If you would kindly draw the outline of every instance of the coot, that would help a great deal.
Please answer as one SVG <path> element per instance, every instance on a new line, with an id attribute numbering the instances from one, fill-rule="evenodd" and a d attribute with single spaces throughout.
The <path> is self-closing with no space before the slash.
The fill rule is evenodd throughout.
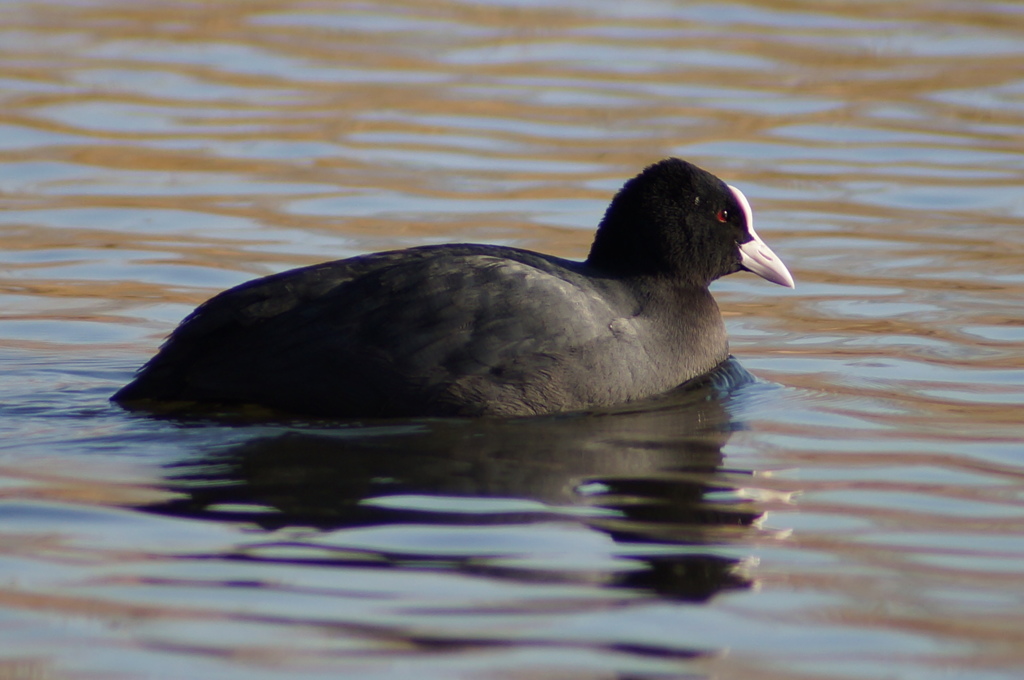
<path id="1" fill-rule="evenodd" d="M 742 192 L 684 160 L 670 158 L 650 166 L 622 187 L 605 213 L 586 261 L 579 262 L 510 247 L 458 244 L 420 247 L 365 255 L 287 271 L 238 285 L 202 304 L 180 324 L 153 358 L 111 399 L 131 408 L 164 401 L 182 404 L 256 404 L 297 414 L 349 417 L 525 415 L 603 407 L 660 394 L 712 370 L 729 356 L 723 320 L 707 286 L 718 278 L 744 269 L 783 286 L 795 286 L 789 271 L 754 232 L 750 206 Z"/>

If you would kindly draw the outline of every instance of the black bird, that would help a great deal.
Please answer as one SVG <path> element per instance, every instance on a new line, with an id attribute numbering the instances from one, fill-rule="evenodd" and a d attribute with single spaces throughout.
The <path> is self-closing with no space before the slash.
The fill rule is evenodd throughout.
<path id="1" fill-rule="evenodd" d="M 586 261 L 579 262 L 510 247 L 464 244 L 428 246 L 365 255 L 296 269 L 251 281 L 216 295 L 189 315 L 130 383 L 111 398 L 131 407 L 163 402 L 260 405 L 297 414 L 348 417 L 527 415 L 605 407 L 660 394 L 712 370 L 729 356 L 723 319 L 707 286 L 718 278 L 744 269 L 783 286 L 794 287 L 790 272 L 754 232 L 750 204 L 739 190 L 686 161 L 670 158 L 650 166 L 622 187 L 605 213 Z"/>

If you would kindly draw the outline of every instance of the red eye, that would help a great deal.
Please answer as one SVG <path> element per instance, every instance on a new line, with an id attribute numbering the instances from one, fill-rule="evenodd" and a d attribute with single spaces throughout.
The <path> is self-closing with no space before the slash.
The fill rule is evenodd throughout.
<path id="1" fill-rule="evenodd" d="M 729 212 L 724 209 L 717 211 L 716 218 L 720 223 L 726 223 L 729 219 Z"/>

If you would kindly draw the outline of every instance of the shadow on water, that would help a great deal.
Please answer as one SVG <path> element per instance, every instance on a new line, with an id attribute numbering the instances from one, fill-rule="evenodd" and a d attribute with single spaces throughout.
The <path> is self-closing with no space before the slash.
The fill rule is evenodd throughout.
<path id="1" fill-rule="evenodd" d="M 722 449 L 735 426 L 726 407 L 732 395 L 755 379 L 732 360 L 704 382 L 635 409 L 536 418 L 408 421 L 325 428 L 291 427 L 170 466 L 166 482 L 177 498 L 143 509 L 179 517 L 254 524 L 270 532 L 296 526 L 315 530 L 304 536 L 368 527 L 495 527 L 568 521 L 611 538 L 614 558 L 627 557 L 631 568 L 561 569 L 556 566 L 489 564 L 495 545 L 435 551 L 418 542 L 408 548 L 373 550 L 372 561 L 365 554 L 316 552 L 315 563 L 371 567 L 420 565 L 525 582 L 586 583 L 637 590 L 672 599 L 699 603 L 724 590 L 750 587 L 737 558 L 716 553 L 716 547 L 740 541 L 761 514 L 736 493 L 750 473 L 724 469 Z M 278 547 L 303 547 L 302 537 Z M 228 557 L 266 560 L 267 556 L 237 555 Z"/>

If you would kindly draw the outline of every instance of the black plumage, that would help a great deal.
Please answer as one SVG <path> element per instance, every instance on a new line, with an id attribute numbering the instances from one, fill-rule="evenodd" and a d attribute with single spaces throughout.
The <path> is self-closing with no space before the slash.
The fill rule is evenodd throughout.
<path id="1" fill-rule="evenodd" d="M 245 283 L 211 298 L 182 322 L 159 351 L 113 399 L 128 406 L 151 401 L 262 405 L 295 413 L 332 416 L 527 415 L 607 406 L 659 394 L 713 369 L 729 356 L 725 327 L 707 285 L 715 279 L 746 267 L 775 282 L 793 285 L 781 261 L 764 273 L 750 257 L 753 245 L 774 258 L 753 231 L 746 198 L 714 176 L 684 161 L 669 158 L 646 169 L 618 192 L 602 221 L 588 260 L 577 262 L 514 248 L 470 244 L 430 246 L 367 255 L 292 270 Z"/>

